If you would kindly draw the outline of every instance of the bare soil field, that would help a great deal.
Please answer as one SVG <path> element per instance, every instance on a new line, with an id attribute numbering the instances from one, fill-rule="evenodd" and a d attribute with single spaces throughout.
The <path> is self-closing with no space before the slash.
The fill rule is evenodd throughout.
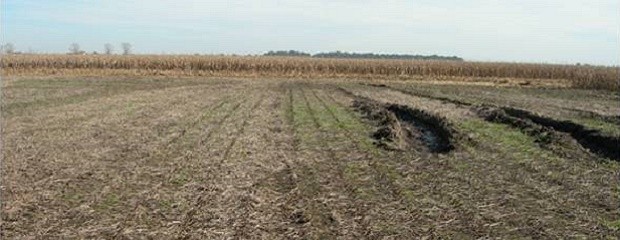
<path id="1" fill-rule="evenodd" d="M 1 238 L 6 239 L 90 238 L 285 239 L 385 239 L 440 238 L 466 239 L 487 238 L 577 238 L 620 239 L 620 95 L 613 91 L 542 87 L 457 84 L 448 82 L 439 84 L 417 81 L 383 81 L 323 79 L 262 79 L 143 76 L 129 77 L 21 77 L 3 78 L 2 117 Z"/>

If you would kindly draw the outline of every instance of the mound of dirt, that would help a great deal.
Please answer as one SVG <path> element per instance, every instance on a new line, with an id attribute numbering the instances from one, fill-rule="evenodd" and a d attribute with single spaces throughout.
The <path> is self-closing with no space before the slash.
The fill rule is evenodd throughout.
<path id="1" fill-rule="evenodd" d="M 501 109 L 492 107 L 479 107 L 475 109 L 475 110 L 480 117 L 487 121 L 492 122 L 510 125 L 511 126 L 517 128 L 528 135 L 534 137 L 536 142 L 542 146 L 546 147 L 553 142 L 558 140 L 559 136 L 550 128 L 539 125 L 535 123 L 528 119 L 524 119 L 516 117 L 509 115 Z"/>
<path id="2" fill-rule="evenodd" d="M 558 120 L 552 118 L 539 115 L 525 110 L 507 107 L 503 107 L 502 110 L 509 115 L 517 118 L 526 119 L 542 126 L 551 128 L 557 131 L 568 133 L 583 146 L 594 153 L 616 161 L 620 161 L 620 137 L 607 135 L 597 130 L 590 129 L 582 125 L 570 121 Z"/>
<path id="3" fill-rule="evenodd" d="M 378 145 L 387 149 L 396 150 L 407 150 L 412 149 L 437 153 L 443 153 L 448 152 L 454 149 L 452 129 L 445 119 L 418 109 L 414 109 L 408 106 L 396 104 L 385 104 L 379 103 L 371 99 L 358 97 L 354 102 L 353 108 L 362 113 L 364 116 L 377 124 L 378 128 L 372 136 Z"/>

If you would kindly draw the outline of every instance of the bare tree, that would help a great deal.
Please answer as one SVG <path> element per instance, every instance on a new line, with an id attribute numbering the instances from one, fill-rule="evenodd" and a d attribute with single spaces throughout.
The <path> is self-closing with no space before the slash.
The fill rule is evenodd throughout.
<path id="1" fill-rule="evenodd" d="M 113 53 L 114 49 L 114 46 L 112 44 L 108 43 L 107 42 L 104 46 L 104 50 L 105 54 L 109 55 Z"/>
<path id="2" fill-rule="evenodd" d="M 72 43 L 69 48 L 69 52 L 72 54 L 80 54 L 83 52 L 80 49 L 80 45 L 77 43 Z"/>
<path id="3" fill-rule="evenodd" d="M 15 52 L 15 46 L 11 43 L 7 43 L 2 46 L 2 52 L 6 53 L 7 54 L 14 54 Z"/>
<path id="4" fill-rule="evenodd" d="M 126 43 L 126 42 L 121 44 L 123 51 L 123 55 L 127 55 L 131 54 L 131 50 L 132 46 L 130 43 Z"/>

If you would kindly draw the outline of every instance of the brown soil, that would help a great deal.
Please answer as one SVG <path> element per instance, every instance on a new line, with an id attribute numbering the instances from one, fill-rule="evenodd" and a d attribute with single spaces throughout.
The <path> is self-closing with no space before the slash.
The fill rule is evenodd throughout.
<path id="1" fill-rule="evenodd" d="M 361 85 L 356 81 L 332 80 L 266 79 L 260 80 L 193 78 L 24 78 L 3 82 L 2 122 L 2 146 L 0 236 L 7 239 L 90 238 L 287 239 L 546 238 L 613 238 L 618 237 L 620 169 L 618 161 L 603 161 L 604 156 L 569 150 L 585 140 L 606 147 L 591 134 L 578 139 L 581 128 L 559 122 L 552 117 L 524 107 L 525 113 L 506 108 L 492 107 L 483 116 L 499 120 L 485 121 L 472 106 L 409 94 L 384 87 Z M 390 151 L 374 144 L 373 134 L 389 145 L 406 151 Z"/>

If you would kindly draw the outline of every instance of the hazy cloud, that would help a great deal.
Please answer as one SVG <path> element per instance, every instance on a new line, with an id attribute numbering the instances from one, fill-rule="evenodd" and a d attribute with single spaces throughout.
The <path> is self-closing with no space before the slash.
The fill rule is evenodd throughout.
<path id="1" fill-rule="evenodd" d="M 445 1 L 357 0 L 265 0 L 261 1 L 235 0 L 200 1 L 196 0 L 167 0 L 131 1 L 75 0 L 40 1 L 30 0 L 4 0 L 3 33 L 5 41 L 13 42 L 20 48 L 31 48 L 38 51 L 65 52 L 70 42 L 80 42 L 84 49 L 101 51 L 104 43 L 132 42 L 137 52 L 200 53 L 260 53 L 268 50 L 293 49 L 312 52 L 337 50 L 365 52 L 441 54 L 456 55 L 472 60 L 550 62 L 568 63 L 583 62 L 602 64 L 620 64 L 618 57 L 620 53 L 618 30 L 620 26 L 620 3 L 616 0 L 496 0 Z"/>

